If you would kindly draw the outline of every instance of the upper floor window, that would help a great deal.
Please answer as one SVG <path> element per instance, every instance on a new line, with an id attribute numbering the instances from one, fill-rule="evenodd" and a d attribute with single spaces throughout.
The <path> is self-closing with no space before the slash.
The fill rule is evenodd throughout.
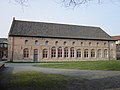
<path id="1" fill-rule="evenodd" d="M 58 45 L 58 41 L 57 42 L 56 40 L 55 45 Z"/>
<path id="2" fill-rule="evenodd" d="M 106 42 L 105 41 L 104 46 L 106 46 Z"/>
<path id="3" fill-rule="evenodd" d="M 89 46 L 92 46 L 92 44 L 93 43 L 89 42 Z"/>
<path id="4" fill-rule="evenodd" d="M 99 46 L 99 42 L 97 42 L 97 46 Z"/>
<path id="5" fill-rule="evenodd" d="M 81 42 L 81 46 L 83 46 L 83 42 Z"/>
<path id="6" fill-rule="evenodd" d="M 77 44 L 74 42 L 71 44 L 74 46 Z"/>
<path id="7" fill-rule="evenodd" d="M 35 42 L 35 45 L 39 45 L 39 43 L 37 39 Z"/>
<path id="8" fill-rule="evenodd" d="M 46 40 L 45 45 L 48 45 L 49 41 L 47 41 Z"/>
<path id="9" fill-rule="evenodd" d="M 28 43 L 28 40 L 25 40 L 25 45 L 29 44 Z"/>
<path id="10" fill-rule="evenodd" d="M 68 45 L 67 44 L 66 40 L 64 43 L 64 46 Z"/>

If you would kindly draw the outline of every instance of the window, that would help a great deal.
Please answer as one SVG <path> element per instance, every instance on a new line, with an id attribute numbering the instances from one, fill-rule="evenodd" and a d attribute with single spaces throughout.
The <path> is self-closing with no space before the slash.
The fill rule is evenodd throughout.
<path id="1" fill-rule="evenodd" d="M 74 57 L 74 48 L 72 48 L 74 47 L 70 48 L 70 57 Z"/>
<path id="2" fill-rule="evenodd" d="M 28 58 L 29 56 L 29 52 L 28 48 L 25 48 L 23 51 L 23 56 L 24 58 Z"/>
<path id="3" fill-rule="evenodd" d="M 85 49 L 84 52 L 84 58 L 88 58 L 88 49 Z"/>
<path id="4" fill-rule="evenodd" d="M 97 46 L 99 46 L 99 42 L 97 42 Z"/>
<path id="5" fill-rule="evenodd" d="M 93 43 L 89 42 L 89 46 L 92 46 L 92 44 Z"/>
<path id="6" fill-rule="evenodd" d="M 64 43 L 64 46 L 68 45 L 67 44 L 66 40 Z"/>
<path id="7" fill-rule="evenodd" d="M 51 51 L 51 55 L 52 59 L 54 57 L 56 57 L 56 48 L 54 47 L 52 47 Z"/>
<path id="8" fill-rule="evenodd" d="M 37 39 L 35 42 L 35 45 L 39 45 L 39 43 Z"/>
<path id="9" fill-rule="evenodd" d="M 0 44 L 0 47 L 3 48 L 3 44 Z"/>
<path id="10" fill-rule="evenodd" d="M 25 40 L 25 45 L 29 44 L 28 43 L 28 40 Z"/>
<path id="11" fill-rule="evenodd" d="M 106 46 L 106 42 L 105 41 L 104 46 Z"/>
<path id="12" fill-rule="evenodd" d="M 64 56 L 65 58 L 68 57 L 68 48 L 66 46 L 64 49 Z"/>
<path id="13" fill-rule="evenodd" d="M 48 53 L 47 49 L 43 49 L 43 58 L 47 58 Z"/>
<path id="14" fill-rule="evenodd" d="M 104 52 L 104 58 L 107 58 L 108 54 L 107 53 L 107 49 L 105 49 Z"/>
<path id="15" fill-rule="evenodd" d="M 71 44 L 74 46 L 77 44 L 74 42 Z"/>
<path id="16" fill-rule="evenodd" d="M 46 40 L 45 45 L 48 45 L 49 42 L 47 41 Z"/>
<path id="17" fill-rule="evenodd" d="M 77 58 L 81 58 L 81 50 L 79 49 L 77 49 Z"/>
<path id="18" fill-rule="evenodd" d="M 4 47 L 7 48 L 9 46 L 6 44 L 4 44 Z"/>
<path id="19" fill-rule="evenodd" d="M 56 47 L 58 45 L 58 41 L 56 41 L 55 43 Z"/>
<path id="20" fill-rule="evenodd" d="M 97 57 L 100 58 L 101 58 L 101 49 L 98 49 L 97 53 Z"/>
<path id="21" fill-rule="evenodd" d="M 62 57 L 62 48 L 60 46 L 58 49 L 58 56 L 59 58 Z"/>
<path id="22" fill-rule="evenodd" d="M 91 58 L 95 58 L 95 50 L 93 48 L 91 51 Z"/>
<path id="23" fill-rule="evenodd" d="M 83 46 L 83 42 L 81 42 L 81 46 Z"/>

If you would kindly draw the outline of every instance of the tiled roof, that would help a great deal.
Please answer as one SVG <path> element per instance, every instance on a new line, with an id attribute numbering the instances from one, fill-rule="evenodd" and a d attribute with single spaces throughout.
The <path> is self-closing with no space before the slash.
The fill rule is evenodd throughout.
<path id="1" fill-rule="evenodd" d="M 83 26 L 73 25 L 61 24 L 51 23 L 37 22 L 27 21 L 13 20 L 13 21 L 9 34 L 11 37 L 12 35 L 19 36 L 31 36 L 35 37 L 33 36 L 40 37 L 49 37 L 64 38 L 82 39 L 94 39 L 109 40 L 115 40 L 100 28 L 98 27 Z"/>
<path id="2" fill-rule="evenodd" d="M 118 36 L 111 36 L 115 39 L 120 40 L 120 35 Z"/>
<path id="3" fill-rule="evenodd" d="M 8 43 L 7 38 L 0 38 L 0 43 Z"/>

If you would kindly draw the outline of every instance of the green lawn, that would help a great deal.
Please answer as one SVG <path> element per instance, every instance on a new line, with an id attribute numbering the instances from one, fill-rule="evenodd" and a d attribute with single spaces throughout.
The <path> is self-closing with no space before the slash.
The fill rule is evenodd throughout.
<path id="1" fill-rule="evenodd" d="M 0 90 L 66 90 L 68 82 L 71 77 L 66 76 L 62 75 L 48 74 L 46 74 L 38 72 L 19 72 L 21 73 L 12 74 L 5 76 L 0 76 L 0 81 L 1 79 L 0 86 Z M 8 78 L 5 78 L 6 77 Z"/>
<path id="2" fill-rule="evenodd" d="M 67 62 L 59 62 L 55 63 L 57 62 L 53 63 L 55 62 L 47 63 L 43 63 L 45 64 L 39 63 L 41 64 L 37 64 L 34 66 L 41 67 L 56 68 L 69 69 L 73 69 L 88 70 L 111 70 L 120 71 L 120 61 L 115 61 L 111 60 L 113 61 L 76 61 L 72 62 L 74 61 L 70 62 L 71 61 Z"/>

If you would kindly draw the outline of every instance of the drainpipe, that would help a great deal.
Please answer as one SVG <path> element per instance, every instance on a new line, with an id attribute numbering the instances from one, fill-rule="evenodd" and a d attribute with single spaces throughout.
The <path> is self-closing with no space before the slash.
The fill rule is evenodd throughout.
<path id="1" fill-rule="evenodd" d="M 11 62 L 13 62 L 13 58 L 14 52 L 14 37 L 13 35 L 12 44 L 12 57 Z"/>

